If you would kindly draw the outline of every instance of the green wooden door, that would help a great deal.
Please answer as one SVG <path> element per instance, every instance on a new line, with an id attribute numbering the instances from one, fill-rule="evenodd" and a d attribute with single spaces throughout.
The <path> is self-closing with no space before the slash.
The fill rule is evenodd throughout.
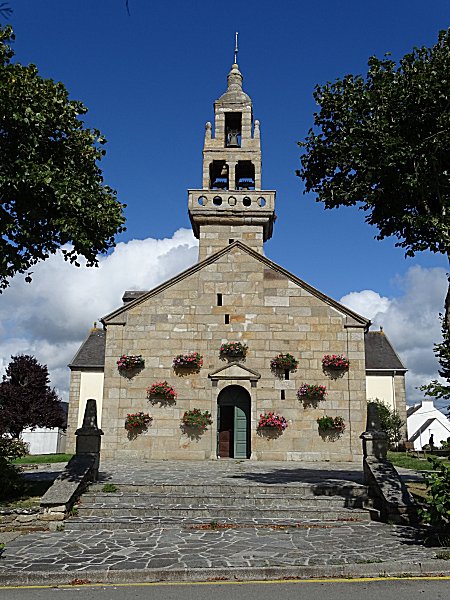
<path id="1" fill-rule="evenodd" d="M 236 405 L 234 407 L 234 458 L 247 458 L 247 416 L 243 409 Z"/>

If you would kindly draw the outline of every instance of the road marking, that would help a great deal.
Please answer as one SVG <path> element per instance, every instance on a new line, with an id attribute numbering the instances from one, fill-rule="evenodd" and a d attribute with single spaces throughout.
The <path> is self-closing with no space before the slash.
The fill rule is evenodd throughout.
<path id="1" fill-rule="evenodd" d="M 167 586 L 187 586 L 210 585 L 244 585 L 267 584 L 333 583 L 349 583 L 372 582 L 404 580 L 410 581 L 413 580 L 430 580 L 439 581 L 450 580 L 450 576 L 387 576 L 381 577 L 353 577 L 298 579 L 258 580 L 241 581 L 217 580 L 190 582 L 155 582 L 121 583 L 89 583 L 77 585 L 65 584 L 58 584 L 11 586 L 0 586 L 0 589 L 35 589 L 72 588 L 113 587 L 144 587 Z"/>

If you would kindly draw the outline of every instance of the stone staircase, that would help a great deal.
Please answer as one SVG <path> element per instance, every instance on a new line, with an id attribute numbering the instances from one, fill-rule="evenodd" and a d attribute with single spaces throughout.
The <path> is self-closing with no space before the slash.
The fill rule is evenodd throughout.
<path id="1" fill-rule="evenodd" d="M 107 493 L 102 491 L 103 484 L 92 485 L 89 491 L 83 495 L 77 507 L 76 515 L 66 521 L 66 530 L 106 530 L 144 528 L 159 525 L 209 525 L 213 528 L 222 525 L 298 525 L 302 523 L 320 522 L 369 521 L 375 513 L 368 505 L 366 487 L 354 482 L 324 482 L 317 483 L 275 484 L 241 485 L 168 483 L 117 485 L 117 492 Z"/>

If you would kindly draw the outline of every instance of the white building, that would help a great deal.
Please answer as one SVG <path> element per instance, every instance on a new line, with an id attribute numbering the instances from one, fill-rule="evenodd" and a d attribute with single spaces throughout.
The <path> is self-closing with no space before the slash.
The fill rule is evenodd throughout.
<path id="1" fill-rule="evenodd" d="M 407 409 L 407 419 L 408 441 L 413 442 L 415 450 L 422 450 L 425 445 L 429 444 L 431 434 L 433 437 L 433 445 L 438 449 L 441 445 L 441 441 L 446 440 L 450 437 L 450 420 L 439 410 L 435 407 L 432 399 L 424 399 L 421 403 Z"/>
<path id="2" fill-rule="evenodd" d="M 30 455 L 49 454 L 54 454 L 65 453 L 66 447 L 66 433 L 62 429 L 54 428 L 37 428 L 33 430 L 27 429 L 23 431 L 21 436 L 22 440 L 28 444 Z"/>
<path id="3" fill-rule="evenodd" d="M 368 401 L 374 401 L 379 400 L 398 413 L 402 421 L 406 424 L 406 400 L 405 377 L 407 370 L 400 359 L 382 328 L 378 331 L 368 331 L 365 338 L 366 358 L 366 396 Z M 406 426 L 403 433 L 406 434 Z"/>

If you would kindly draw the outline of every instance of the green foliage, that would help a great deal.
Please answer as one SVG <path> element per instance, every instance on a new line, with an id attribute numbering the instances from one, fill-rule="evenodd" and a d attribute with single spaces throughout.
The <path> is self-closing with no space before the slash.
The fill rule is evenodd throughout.
<path id="1" fill-rule="evenodd" d="M 4 459 L 10 461 L 18 460 L 28 454 L 28 445 L 20 439 L 11 438 L 7 436 L 0 436 L 0 459 Z"/>
<path id="2" fill-rule="evenodd" d="M 319 430 L 324 432 L 331 431 L 335 431 L 341 433 L 345 430 L 346 426 L 344 419 L 340 416 L 333 417 L 326 415 L 318 418 L 317 421 Z"/>
<path id="3" fill-rule="evenodd" d="M 396 466 L 417 471 L 429 471 L 433 469 L 432 465 L 424 458 L 419 458 L 410 454 L 411 453 L 392 451 L 388 451 L 387 457 L 392 464 Z"/>
<path id="4" fill-rule="evenodd" d="M 405 424 L 397 411 L 378 399 L 367 403 L 375 406 L 379 417 L 382 430 L 388 435 L 388 441 L 391 446 L 396 445 L 399 443 L 403 436 L 402 428 L 403 428 Z"/>
<path id="5" fill-rule="evenodd" d="M 450 466 L 435 458 L 428 458 L 435 471 L 424 474 L 428 490 L 428 495 L 426 499 L 426 506 L 422 510 L 422 517 L 424 521 L 438 527 L 443 530 L 450 530 Z"/>
<path id="6" fill-rule="evenodd" d="M 11 461 L 27 454 L 28 449 L 27 445 L 21 440 L 11 438 L 7 436 L 0 436 L 0 471 L 1 477 L 0 496 L 0 500 L 11 498 L 21 493 L 23 489 L 23 483 L 21 477 L 21 472 L 20 468 L 12 464 Z"/>
<path id="7" fill-rule="evenodd" d="M 283 369 L 293 371 L 297 370 L 299 362 L 292 354 L 288 353 L 281 353 L 271 359 L 270 365 L 272 370 L 279 370 Z"/>
<path id="8" fill-rule="evenodd" d="M 182 418 L 182 427 L 191 428 L 195 428 L 204 432 L 207 428 L 209 424 L 210 426 L 213 422 L 210 411 L 203 411 L 197 408 L 185 411 L 185 412 Z"/>
<path id="9" fill-rule="evenodd" d="M 450 334 L 443 321 L 442 328 L 443 341 L 434 346 L 434 351 L 435 355 L 438 359 L 440 365 L 439 374 L 447 382 L 442 382 L 437 380 L 433 380 L 428 384 L 420 386 L 420 390 L 424 391 L 425 395 L 434 398 L 441 400 L 450 401 Z M 448 415 L 450 417 L 450 406 L 447 407 Z"/>
<path id="10" fill-rule="evenodd" d="M 450 246 L 450 182 L 449 159 L 450 135 L 450 56 L 450 31 L 440 31 L 437 44 L 430 48 L 416 48 L 402 58 L 398 66 L 392 59 L 371 57 L 368 62 L 368 72 L 365 77 L 350 74 L 331 83 L 316 87 L 314 97 L 320 108 L 314 117 L 315 128 L 310 130 L 305 141 L 299 144 L 303 151 L 301 159 L 302 169 L 296 173 L 305 181 L 306 192 L 313 191 L 326 208 L 356 205 L 367 213 L 366 221 L 379 229 L 378 240 L 392 235 L 398 238 L 397 245 L 405 248 L 407 256 L 423 250 L 447 254 Z"/>
<path id="11" fill-rule="evenodd" d="M 222 358 L 225 356 L 233 358 L 245 358 L 248 350 L 248 346 L 244 343 L 238 341 L 236 342 L 230 342 L 222 343 L 219 352 Z"/>
<path id="12" fill-rule="evenodd" d="M 102 491 L 104 493 L 114 493 L 118 491 L 118 489 L 115 485 L 111 483 L 108 483 L 103 486 Z"/>
<path id="13" fill-rule="evenodd" d="M 105 153 L 103 147 L 105 140 L 98 130 L 86 128 L 80 117 L 88 111 L 80 101 L 70 100 L 64 84 L 41 78 L 35 65 L 26 66 L 11 62 L 14 54 L 10 44 L 14 37 L 11 26 L 0 28 L 0 215 L 0 291 L 9 285 L 9 281 L 15 274 L 28 272 L 26 280 L 30 280 L 30 266 L 61 249 L 65 259 L 78 266 L 79 256 L 85 257 L 88 266 L 98 265 L 97 254 L 107 252 L 114 244 L 114 236 L 123 230 L 123 206 L 116 200 L 116 192 L 104 184 L 98 163 Z"/>
<path id="14" fill-rule="evenodd" d="M 26 456 L 23 456 L 12 461 L 15 464 L 35 464 L 58 463 L 67 463 L 73 456 L 73 454 L 54 454 L 32 455 L 27 454 Z"/>

